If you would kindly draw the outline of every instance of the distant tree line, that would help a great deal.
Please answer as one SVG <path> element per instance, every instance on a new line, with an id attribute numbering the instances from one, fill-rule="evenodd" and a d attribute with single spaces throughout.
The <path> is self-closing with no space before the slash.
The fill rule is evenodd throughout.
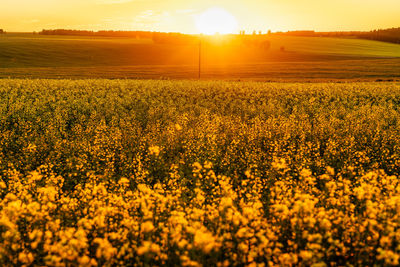
<path id="1" fill-rule="evenodd" d="M 43 29 L 39 34 L 46 35 L 62 35 L 83 36 L 92 36 L 113 37 L 126 37 L 141 38 L 145 39 L 152 38 L 152 32 L 144 31 L 99 31 L 77 30 L 61 29 L 47 30 Z"/>
<path id="2" fill-rule="evenodd" d="M 318 32 L 307 30 L 297 31 L 277 32 L 273 33 L 269 30 L 267 34 L 263 34 L 260 30 L 257 35 L 256 30 L 251 34 L 246 34 L 245 31 L 240 31 L 240 34 L 232 35 L 236 37 L 230 41 L 235 42 L 240 42 L 247 46 L 257 47 L 268 50 L 270 48 L 270 44 L 266 37 L 273 35 L 293 36 L 314 37 L 338 37 L 353 38 L 368 39 L 396 43 L 400 43 L 400 28 L 393 28 L 389 29 L 384 29 L 367 32 L 359 31 L 347 31 L 325 32 Z M 155 43 L 164 44 L 197 44 L 200 38 L 196 35 L 192 35 L 177 33 L 154 32 L 144 31 L 98 31 L 76 30 L 61 29 L 49 30 L 44 29 L 38 34 L 47 35 L 65 35 L 88 36 L 117 37 L 128 37 L 142 39 L 152 39 Z M 0 29 L 0 33 L 4 33 L 4 31 Z M 207 37 L 203 37 L 203 39 L 207 39 Z"/>
<path id="3" fill-rule="evenodd" d="M 155 43 L 166 44 L 193 44 L 198 42 L 198 38 L 196 36 L 178 33 L 153 32 L 145 31 L 96 31 L 78 30 L 57 29 L 53 30 L 43 30 L 38 34 L 47 35 L 61 35 L 84 36 L 88 36 L 111 37 L 128 37 L 142 39 L 152 39 Z"/>
<path id="4" fill-rule="evenodd" d="M 276 35 L 291 36 L 312 37 L 356 37 L 363 33 L 364 32 L 358 31 L 346 31 L 326 32 L 317 32 L 310 30 L 306 30 L 302 31 L 295 31 L 279 32 L 271 33 L 269 34 Z"/>
<path id="5" fill-rule="evenodd" d="M 295 36 L 316 36 L 316 35 L 315 31 L 304 30 L 302 31 L 293 31 L 281 32 L 277 32 L 273 34 L 278 35 Z M 268 33 L 271 34 L 271 32 Z"/>
<path id="6" fill-rule="evenodd" d="M 6 32 L 2 29 L 0 29 L 0 34 L 4 34 Z"/>
<path id="7" fill-rule="evenodd" d="M 304 31 L 298 31 L 278 32 L 272 34 L 276 35 L 294 36 L 315 37 L 351 37 L 363 39 L 377 40 L 379 41 L 395 43 L 400 43 L 400 27 L 398 28 L 384 29 L 369 31 L 370 32 L 362 31 L 346 31 L 326 32 Z"/>
<path id="8" fill-rule="evenodd" d="M 395 43 L 399 43 L 400 45 L 400 26 L 399 28 L 383 29 L 376 30 L 368 32 L 362 33 L 359 37 L 361 38 L 375 40 L 381 41 Z"/>
<path id="9" fill-rule="evenodd" d="M 205 44 L 214 45 L 212 44 L 227 45 L 231 44 L 242 45 L 251 49 L 257 49 L 266 51 L 270 49 L 271 43 L 268 39 L 268 35 L 260 33 L 261 31 L 246 35 L 243 30 L 239 35 L 232 34 L 221 39 L 205 35 L 193 35 L 177 33 L 154 32 L 140 31 L 99 31 L 77 30 L 61 29 L 47 30 L 45 29 L 38 33 L 44 35 L 59 35 L 82 36 L 114 37 L 127 37 L 141 39 L 151 39 L 154 43 L 159 44 L 189 45 L 197 45 L 200 40 Z M 272 34 L 269 30 L 268 34 Z"/>

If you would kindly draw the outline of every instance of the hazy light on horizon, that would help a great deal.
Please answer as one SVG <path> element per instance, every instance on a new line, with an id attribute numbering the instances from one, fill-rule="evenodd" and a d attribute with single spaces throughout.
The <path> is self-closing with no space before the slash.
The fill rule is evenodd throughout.
<path id="1" fill-rule="evenodd" d="M 189 0 L 62 0 L 55 1 L 51 0 L 2 0 L 0 12 L 0 28 L 9 31 L 36 31 L 59 28 L 97 30 L 142 30 L 193 33 L 199 32 L 199 22 L 197 18 L 215 6 L 226 11 L 225 21 L 231 14 L 233 19 L 230 23 L 231 27 L 236 23 L 235 31 L 244 30 L 248 31 L 259 30 L 265 32 L 270 29 L 274 31 L 301 30 L 333 31 L 350 30 L 370 30 L 382 28 L 400 27 L 400 21 L 398 17 L 400 13 L 400 2 L 396 0 L 340 0 L 334 1 L 312 0 L 230 0 L 205 0 L 201 1 Z M 225 25 L 225 30 L 229 27 Z"/>

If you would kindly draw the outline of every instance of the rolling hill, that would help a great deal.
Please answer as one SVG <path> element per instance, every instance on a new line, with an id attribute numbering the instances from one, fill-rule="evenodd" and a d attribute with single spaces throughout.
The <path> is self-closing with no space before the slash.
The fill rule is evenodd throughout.
<path id="1" fill-rule="evenodd" d="M 11 33 L 4 35 L 0 35 L 0 77 L 36 77 L 34 73 L 39 73 L 40 77 L 76 77 L 75 72 L 79 77 L 136 78 L 162 77 L 177 78 L 197 78 L 198 50 L 198 45 L 178 45 L 153 43 L 150 39 L 68 36 L 47 36 L 24 33 Z M 374 77 L 395 78 L 399 77 L 400 69 L 400 45 L 367 40 L 339 38 L 279 36 L 271 36 L 269 40 L 271 45 L 268 50 L 244 45 L 223 45 L 221 40 L 203 43 L 202 50 L 203 77 L 216 78 L 250 78 L 275 79 L 288 76 L 294 78 L 329 78 L 346 69 L 345 65 L 349 64 L 353 67 L 341 76 L 358 79 Z M 311 68 L 310 73 L 305 74 L 305 70 Z"/>

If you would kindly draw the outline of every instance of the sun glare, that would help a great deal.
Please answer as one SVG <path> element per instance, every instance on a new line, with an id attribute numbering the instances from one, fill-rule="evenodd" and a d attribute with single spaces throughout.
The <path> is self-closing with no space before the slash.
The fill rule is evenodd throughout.
<path id="1" fill-rule="evenodd" d="M 237 30 L 238 24 L 236 18 L 230 13 L 226 10 L 222 8 L 215 7 L 209 9 L 195 17 L 195 21 L 197 29 L 200 33 L 210 35 L 218 33 L 222 34 L 226 34 L 233 33 Z"/>

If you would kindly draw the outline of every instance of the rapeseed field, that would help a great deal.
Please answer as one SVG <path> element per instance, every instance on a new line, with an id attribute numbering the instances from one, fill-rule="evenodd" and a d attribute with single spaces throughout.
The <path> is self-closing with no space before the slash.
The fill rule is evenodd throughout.
<path id="1" fill-rule="evenodd" d="M 6 79 L 0 82 L 0 265 L 5 266 L 318 266 L 398 266 L 400 257 L 400 83 L 279 83 L 192 81 L 90 80 L 18 80 Z"/>

